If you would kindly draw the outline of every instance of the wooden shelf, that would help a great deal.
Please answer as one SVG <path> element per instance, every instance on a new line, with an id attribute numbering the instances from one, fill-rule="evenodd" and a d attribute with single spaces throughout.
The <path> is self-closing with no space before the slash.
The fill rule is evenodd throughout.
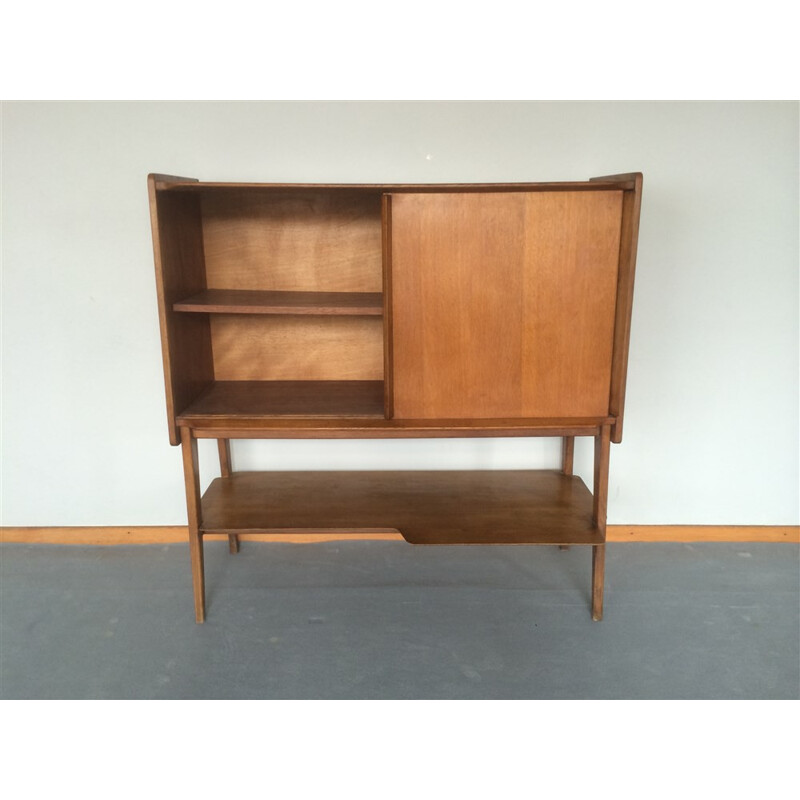
<path id="1" fill-rule="evenodd" d="M 322 292 L 229 290 L 209 289 L 175 303 L 173 309 L 180 312 L 238 314 L 303 315 L 364 315 L 379 316 L 383 314 L 383 300 L 381 292 Z"/>
<path id="2" fill-rule="evenodd" d="M 202 532 L 207 533 L 267 533 L 339 531 L 400 532 L 407 541 L 417 544 L 536 544 L 601 545 L 604 539 L 592 521 L 592 495 L 580 479 L 553 471 L 525 471 L 268 472 L 244 472 L 212 481 L 202 500 Z"/>
<path id="3" fill-rule="evenodd" d="M 213 419 L 229 421 L 243 416 L 250 418 L 295 417 L 351 417 L 384 418 L 384 390 L 382 381 L 217 381 L 177 417 L 181 423 L 201 418 L 213 424 Z"/>

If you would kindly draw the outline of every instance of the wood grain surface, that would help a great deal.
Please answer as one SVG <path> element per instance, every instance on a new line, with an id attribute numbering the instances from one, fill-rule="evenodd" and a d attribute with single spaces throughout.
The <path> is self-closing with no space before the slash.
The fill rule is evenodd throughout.
<path id="1" fill-rule="evenodd" d="M 381 382 L 335 381 L 311 382 L 237 382 L 218 382 L 197 399 L 179 418 L 180 424 L 191 428 L 196 438 L 407 438 L 508 437 L 595 436 L 602 425 L 609 422 L 609 418 L 510 418 L 486 420 L 420 420 L 382 419 L 382 408 L 377 405 Z M 341 391 L 336 391 L 336 385 L 341 383 Z"/>
<path id="2" fill-rule="evenodd" d="M 211 315 L 211 333 L 215 378 L 219 381 L 244 380 L 382 380 L 384 367 L 383 338 L 383 323 L 379 316 L 307 316 Z"/>
<path id="3" fill-rule="evenodd" d="M 498 417 L 599 416 L 608 414 L 622 197 L 622 191 L 589 192 L 393 195 L 391 205 L 392 374 L 395 416 L 402 418 L 477 418 Z"/>
<path id="4" fill-rule="evenodd" d="M 280 191 L 233 189 L 202 193 L 203 235 L 208 289 L 343 292 L 380 292 L 382 281 L 381 197 L 379 192 L 366 192 L 285 189 Z"/>
<path id="5" fill-rule="evenodd" d="M 210 289 L 174 303 L 174 311 L 205 313 L 293 315 L 365 315 L 380 316 L 383 312 L 383 298 L 381 292 L 319 292 L 230 290 Z"/>
<path id="6" fill-rule="evenodd" d="M 627 173 L 614 176 L 607 176 L 591 179 L 598 182 L 607 182 L 612 179 L 627 184 L 633 183 L 633 188 L 623 193 L 622 224 L 620 240 L 619 275 L 617 290 L 616 315 L 614 337 L 614 352 L 611 377 L 610 412 L 616 419 L 611 434 L 611 442 L 621 443 L 624 412 L 631 327 L 634 281 L 638 247 L 639 224 L 642 195 L 643 177 L 641 173 Z"/>
<path id="7" fill-rule="evenodd" d="M 248 472 L 235 474 L 229 479 L 215 479 L 202 498 L 202 528 L 204 532 L 255 532 L 338 529 L 349 531 L 361 528 L 386 532 L 397 529 L 408 542 L 424 544 L 520 544 L 524 543 L 595 544 L 602 542 L 592 520 L 592 495 L 580 479 L 555 471 L 514 471 Z"/>

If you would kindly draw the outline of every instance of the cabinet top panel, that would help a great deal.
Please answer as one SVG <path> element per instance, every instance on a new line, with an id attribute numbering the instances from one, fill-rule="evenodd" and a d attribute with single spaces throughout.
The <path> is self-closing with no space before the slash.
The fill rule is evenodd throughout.
<path id="1" fill-rule="evenodd" d="M 592 191 L 625 190 L 634 190 L 635 180 L 599 180 L 572 182 L 510 183 L 480 183 L 372 184 L 348 183 L 344 184 L 304 183 L 263 183 L 205 182 L 189 179 L 169 178 L 165 176 L 153 175 L 155 190 L 162 191 L 191 192 L 232 189 L 277 190 L 340 190 L 384 193 L 425 192 L 505 192 Z"/>

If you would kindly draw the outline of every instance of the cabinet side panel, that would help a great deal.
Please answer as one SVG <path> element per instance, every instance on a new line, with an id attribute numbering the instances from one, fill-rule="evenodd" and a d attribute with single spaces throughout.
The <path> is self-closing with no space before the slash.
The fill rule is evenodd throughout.
<path id="1" fill-rule="evenodd" d="M 394 390 L 395 418 L 598 417 L 608 414 L 622 191 L 522 193 L 393 195 L 392 203 L 392 283 Z"/>
<path id="2" fill-rule="evenodd" d="M 617 443 L 621 443 L 632 313 L 633 291 L 636 262 L 643 176 L 639 172 L 631 176 L 634 180 L 634 189 L 624 192 L 619 263 L 619 278 L 611 385 L 611 397 L 610 410 L 612 415 L 616 417 L 616 422 L 612 428 L 611 441 Z"/>
<path id="3" fill-rule="evenodd" d="M 203 232 L 209 289 L 279 290 L 350 292 L 380 292 L 382 288 L 381 192 L 363 192 L 302 189 L 266 190 L 241 188 L 202 192 Z"/>
<path id="4" fill-rule="evenodd" d="M 206 289 L 199 199 L 196 195 L 156 191 L 151 179 L 150 186 L 150 197 L 163 361 L 164 365 L 168 422 L 171 444 L 176 445 L 181 442 L 174 419 L 213 381 L 213 366 L 208 315 L 182 314 L 172 311 L 174 302 Z"/>

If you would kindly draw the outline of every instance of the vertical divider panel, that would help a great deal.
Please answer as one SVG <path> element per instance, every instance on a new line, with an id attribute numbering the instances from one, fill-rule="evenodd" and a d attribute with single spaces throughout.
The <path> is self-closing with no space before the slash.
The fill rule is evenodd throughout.
<path id="1" fill-rule="evenodd" d="M 392 250 L 391 233 L 391 210 L 392 196 L 385 193 L 382 197 L 382 253 L 383 283 L 384 379 L 384 414 L 386 419 L 392 419 L 394 415 L 393 369 L 392 279 L 391 254 Z"/>

